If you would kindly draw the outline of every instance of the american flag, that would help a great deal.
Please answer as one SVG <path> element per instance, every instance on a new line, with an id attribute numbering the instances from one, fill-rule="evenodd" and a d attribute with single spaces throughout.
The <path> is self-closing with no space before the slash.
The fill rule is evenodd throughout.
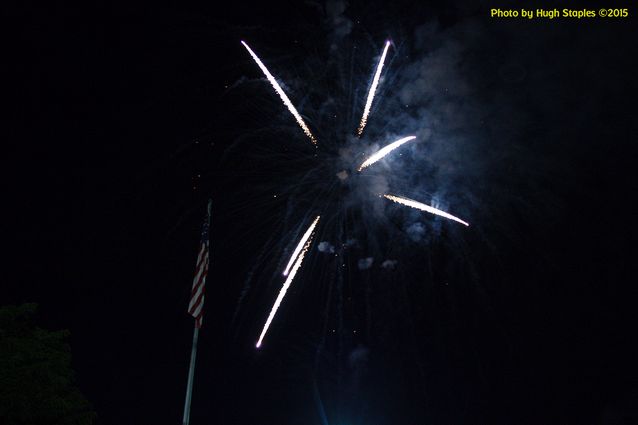
<path id="1" fill-rule="evenodd" d="M 209 266 L 209 229 L 211 213 L 211 201 L 209 201 L 207 215 L 202 227 L 202 232 L 201 237 L 200 248 L 197 259 L 195 275 L 193 282 L 188 310 L 188 313 L 195 318 L 195 327 L 200 328 L 202 323 L 205 286 L 205 282 Z"/>

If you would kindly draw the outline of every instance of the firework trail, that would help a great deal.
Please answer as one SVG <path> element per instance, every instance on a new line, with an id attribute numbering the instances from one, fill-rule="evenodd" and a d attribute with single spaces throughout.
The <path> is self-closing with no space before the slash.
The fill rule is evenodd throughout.
<path id="1" fill-rule="evenodd" d="M 448 213 L 438 209 L 410 199 L 392 195 L 385 194 L 384 197 L 397 203 L 417 209 L 431 213 L 437 215 L 453 220 L 465 225 L 466 227 L 470 224 Z"/>
<path id="2" fill-rule="evenodd" d="M 374 76 L 373 81 L 370 88 L 366 102 L 360 124 L 357 130 L 357 133 L 360 137 L 366 125 L 376 90 L 389 46 L 390 46 L 390 41 L 386 41 L 386 43 L 380 60 L 377 66 L 376 72 Z"/>
<path id="3" fill-rule="evenodd" d="M 398 140 L 384 147 L 372 155 L 359 166 L 358 171 L 371 165 L 378 161 L 384 157 L 392 151 L 404 144 L 412 140 L 416 139 L 416 136 L 409 136 Z"/>
<path id="4" fill-rule="evenodd" d="M 320 217 L 318 215 L 302 237 L 294 251 L 283 273 L 284 276 L 288 276 L 290 269 L 304 246 L 306 242 L 311 235 L 318 222 Z"/>
<path id="5" fill-rule="evenodd" d="M 248 51 L 254 60 L 260 68 L 282 100 L 285 105 L 294 117 L 305 134 L 309 137 L 313 144 L 317 145 L 317 141 L 304 121 L 292 103 L 274 77 L 259 58 L 247 44 L 243 41 L 240 41 Z"/>
<path id="6" fill-rule="evenodd" d="M 260 348 L 263 340 L 276 313 L 290 285 L 302 263 L 305 256 L 313 239 L 309 238 L 299 254 L 288 276 L 283 285 L 267 319 L 257 343 L 256 344 L 256 348 Z M 315 226 L 320 217 L 318 215 L 311 227 Z"/>

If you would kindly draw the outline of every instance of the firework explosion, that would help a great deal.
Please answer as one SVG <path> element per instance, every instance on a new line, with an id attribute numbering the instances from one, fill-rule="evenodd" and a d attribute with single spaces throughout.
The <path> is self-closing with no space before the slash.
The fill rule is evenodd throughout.
<path id="1" fill-rule="evenodd" d="M 288 262 L 283 272 L 286 279 L 272 308 L 256 344 L 257 348 L 261 347 L 264 338 L 284 297 L 303 261 L 313 239 L 313 233 L 321 217 L 317 216 L 299 241 Z M 318 142 L 290 100 L 276 80 L 261 60 L 243 40 L 242 43 L 268 80 L 305 134 L 316 147 Z M 386 41 L 382 54 L 376 68 L 368 93 L 362 117 L 356 132 L 360 138 L 368 121 L 377 88 L 379 84 L 384 63 L 391 43 Z M 418 201 L 386 193 L 375 193 L 375 195 L 381 196 L 396 203 L 446 218 L 468 226 L 467 222 L 446 212 Z M 361 172 L 366 168 L 376 163 L 406 143 L 415 140 L 417 136 L 407 136 L 393 142 L 374 152 L 358 167 L 357 171 Z M 348 173 L 344 170 L 336 174 L 342 180 L 348 178 Z"/>

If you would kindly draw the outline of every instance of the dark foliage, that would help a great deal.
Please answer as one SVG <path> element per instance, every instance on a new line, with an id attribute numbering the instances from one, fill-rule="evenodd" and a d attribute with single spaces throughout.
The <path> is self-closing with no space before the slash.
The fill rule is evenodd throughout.
<path id="1" fill-rule="evenodd" d="M 69 331 L 49 331 L 36 327 L 33 319 L 37 304 L 24 304 L 20 306 L 8 306 L 0 308 L 0 422 L 6 425 L 85 425 L 92 424 L 95 417 L 90 405 L 74 384 L 70 347 L 67 342 Z"/>

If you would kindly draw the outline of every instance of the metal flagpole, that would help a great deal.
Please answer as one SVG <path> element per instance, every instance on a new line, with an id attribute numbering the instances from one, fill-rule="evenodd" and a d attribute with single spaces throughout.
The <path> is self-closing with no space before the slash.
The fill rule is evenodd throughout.
<path id="1" fill-rule="evenodd" d="M 198 340 L 199 329 L 201 326 L 201 304 L 200 306 L 199 315 L 195 316 L 193 338 L 192 343 L 192 347 L 185 400 L 182 425 L 189 425 L 190 417 L 190 410 L 192 395 L 192 390 L 194 378 L 194 373 Z M 206 249 L 209 242 L 209 238 L 208 227 L 210 226 L 212 203 L 212 199 L 209 199 L 207 207 L 207 217 L 203 231 L 202 242 L 207 245 L 203 247 Z M 201 282 L 202 286 L 202 297 L 203 295 L 203 286 L 206 276 L 207 265 L 206 264 L 202 278 L 205 279 Z M 192 314 L 195 315 L 195 311 L 188 311 Z M 201 301 L 203 304 L 203 297 Z M 205 255 L 208 256 L 209 252 Z"/>
<path id="2" fill-rule="evenodd" d="M 195 324 L 194 328 L 192 348 L 189 371 L 188 375 L 187 388 L 185 400 L 183 419 L 183 425 L 189 425 L 190 413 L 190 409 L 192 394 L 192 389 L 194 374 L 196 355 L 199 328 Z"/>

